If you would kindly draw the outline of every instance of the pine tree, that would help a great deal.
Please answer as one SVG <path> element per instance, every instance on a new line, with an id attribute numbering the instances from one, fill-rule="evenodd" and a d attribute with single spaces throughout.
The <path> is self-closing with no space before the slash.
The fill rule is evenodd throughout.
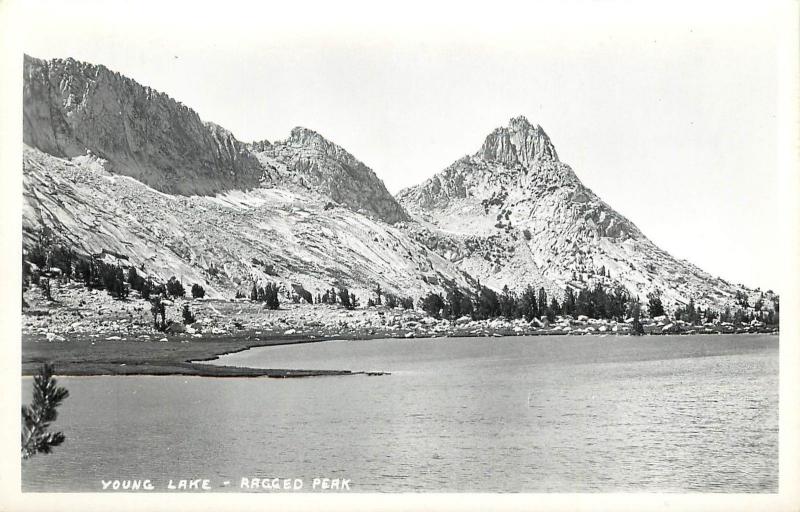
<path id="1" fill-rule="evenodd" d="M 545 289 L 541 286 L 538 293 L 538 298 L 537 303 L 539 307 L 539 316 L 546 314 L 547 303 L 548 305 L 547 295 Z"/>
<path id="2" fill-rule="evenodd" d="M 640 320 L 640 315 L 641 307 L 637 299 L 632 303 L 632 307 L 631 307 L 633 319 L 632 324 L 631 335 L 635 336 L 639 336 L 645 334 L 643 326 Z"/>
<path id="3" fill-rule="evenodd" d="M 699 322 L 699 315 L 696 309 L 695 304 L 693 298 L 690 298 L 689 304 L 686 307 L 687 319 L 693 326 Z"/>
<path id="4" fill-rule="evenodd" d="M 609 318 L 613 319 L 617 321 L 622 321 L 624 318 L 628 302 L 631 300 L 630 295 L 624 287 L 620 286 L 615 286 L 610 302 Z"/>
<path id="5" fill-rule="evenodd" d="M 661 299 L 660 293 L 658 291 L 648 294 L 648 308 L 650 317 L 653 318 L 665 315 L 665 311 Z"/>
<path id="6" fill-rule="evenodd" d="M 748 308 L 749 306 L 747 295 L 741 290 L 737 290 L 735 296 L 735 302 L 740 306 L 743 308 Z"/>
<path id="7" fill-rule="evenodd" d="M 732 320 L 731 311 L 729 306 L 726 306 L 726 307 L 720 318 L 721 321 L 725 323 L 730 323 Z"/>
<path id="8" fill-rule="evenodd" d="M 151 301 L 151 314 L 153 318 L 154 326 L 156 330 L 162 331 L 165 329 L 166 325 L 165 315 L 166 311 L 165 305 L 163 303 L 160 296 L 156 295 Z M 158 321 L 160 315 L 161 319 L 161 322 Z"/>
<path id="9" fill-rule="evenodd" d="M 263 296 L 263 300 L 265 304 L 268 309 L 275 310 L 279 309 L 280 304 L 279 295 L 279 290 L 277 284 L 273 283 L 268 283 L 265 288 L 261 289 L 260 292 Z"/>
<path id="10" fill-rule="evenodd" d="M 593 308 L 592 317 L 599 319 L 605 319 L 610 318 L 609 309 L 609 300 L 605 291 L 600 283 L 596 283 L 595 286 L 588 296 Z"/>
<path id="11" fill-rule="evenodd" d="M 576 313 L 576 298 L 573 289 L 569 287 L 565 291 L 565 297 L 562 309 L 563 314 L 568 315 L 574 316 Z"/>
<path id="12" fill-rule="evenodd" d="M 457 288 L 452 288 L 447 292 L 446 305 L 446 316 L 455 319 L 472 313 L 471 301 Z"/>
<path id="13" fill-rule="evenodd" d="M 519 302 L 519 308 L 520 314 L 525 320 L 529 322 L 538 317 L 539 313 L 537 306 L 535 289 L 530 285 L 528 285 L 521 295 Z"/>
<path id="14" fill-rule="evenodd" d="M 55 446 L 62 444 L 65 439 L 63 432 L 49 432 L 52 423 L 57 419 L 57 408 L 70 394 L 65 388 L 57 386 L 57 382 L 53 375 L 53 366 L 46 362 L 34 378 L 33 385 L 33 401 L 30 406 L 22 406 L 21 413 L 22 424 L 21 447 L 21 458 L 26 459 L 38 453 L 50 454 Z"/>
<path id="15" fill-rule="evenodd" d="M 347 288 L 340 288 L 338 293 L 339 301 L 346 309 L 350 310 L 354 309 L 354 305 L 352 303 L 350 299 L 351 296 Z"/>
<path id="16" fill-rule="evenodd" d="M 561 308 L 554 296 L 551 300 L 546 312 L 546 315 L 549 322 L 553 322 L 557 315 L 561 314 Z"/>
<path id="17" fill-rule="evenodd" d="M 131 289 L 139 291 L 141 290 L 145 280 L 139 276 L 137 271 L 135 267 L 130 267 L 128 270 L 127 281 L 129 284 Z"/>
<path id="18" fill-rule="evenodd" d="M 437 293 L 430 293 L 420 301 L 420 308 L 430 316 L 437 318 L 441 318 L 442 311 L 445 309 L 445 303 L 441 295 Z"/>
<path id="19" fill-rule="evenodd" d="M 510 292 L 508 286 L 505 285 L 499 298 L 500 312 L 501 315 L 508 319 L 518 318 L 518 310 L 516 294 Z"/>
<path id="20" fill-rule="evenodd" d="M 483 319 L 494 318 L 500 315 L 500 311 L 499 302 L 497 294 L 491 289 L 485 286 L 481 286 L 478 297 L 477 308 L 477 312 L 478 318 Z"/>
<path id="21" fill-rule="evenodd" d="M 587 290 L 583 289 L 579 291 L 576 301 L 576 313 L 579 315 L 583 315 L 591 318 L 595 318 L 594 305 L 590 294 Z"/>

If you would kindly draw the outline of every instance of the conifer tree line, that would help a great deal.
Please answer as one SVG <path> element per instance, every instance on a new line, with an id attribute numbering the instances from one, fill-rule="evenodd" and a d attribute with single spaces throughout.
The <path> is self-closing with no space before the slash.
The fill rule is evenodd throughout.
<path id="1" fill-rule="evenodd" d="M 558 315 L 585 316 L 590 318 L 620 321 L 632 318 L 637 319 L 642 312 L 651 318 L 664 316 L 696 325 L 716 321 L 734 324 L 745 324 L 757 320 L 768 325 L 779 325 L 779 296 L 771 296 L 774 305 L 773 309 L 764 308 L 764 293 L 751 306 L 747 294 L 738 289 L 732 307 L 728 306 L 723 310 L 697 307 L 693 300 L 668 314 L 659 292 L 650 293 L 643 305 L 621 286 L 605 288 L 599 283 L 593 287 L 577 290 L 567 286 L 561 300 L 549 296 L 543 286 L 537 289 L 530 285 L 520 293 L 511 292 L 507 286 L 499 293 L 488 287 L 480 285 L 472 292 L 452 287 L 444 293 L 430 293 L 418 302 L 417 307 L 433 317 L 453 319 L 465 316 L 476 320 L 500 317 L 529 320 L 545 318 L 552 322 Z M 89 289 L 100 289 L 121 300 L 128 298 L 131 290 L 137 291 L 143 299 L 153 301 L 154 297 L 173 298 L 187 295 L 183 283 L 173 275 L 165 284 L 139 274 L 143 267 L 115 265 L 93 256 L 79 254 L 61 244 L 46 229 L 38 232 L 34 241 L 23 254 L 23 292 L 31 281 L 39 284 L 47 299 L 51 299 L 51 282 L 53 275 L 81 282 Z M 286 295 L 297 303 L 301 299 L 310 304 L 338 304 L 348 309 L 360 307 L 359 298 L 345 287 L 333 288 L 315 296 L 301 287 L 294 296 L 287 290 Z M 394 295 L 377 285 L 365 306 L 412 309 L 416 306 L 412 298 Z M 254 283 L 248 296 L 252 300 L 264 302 L 268 309 L 280 308 L 280 286 L 273 282 L 260 287 Z M 189 290 L 193 298 L 203 298 L 206 292 L 200 284 L 194 283 Z M 236 298 L 246 298 L 245 292 L 237 291 Z"/>
<path id="2" fill-rule="evenodd" d="M 473 295 L 469 295 L 458 289 L 449 289 L 445 295 L 438 293 L 430 293 L 419 301 L 419 308 L 435 318 L 456 319 L 465 316 L 475 320 L 497 318 L 533 320 L 545 318 L 552 323 L 558 315 L 580 316 L 623 322 L 630 319 L 641 328 L 640 318 L 644 309 L 649 319 L 663 316 L 697 325 L 717 320 L 742 325 L 756 319 L 769 325 L 777 325 L 779 318 L 779 302 L 776 296 L 774 310 L 764 310 L 763 297 L 757 300 L 753 312 L 744 309 L 743 303 L 732 313 L 729 306 L 721 313 L 709 308 L 703 309 L 694 305 L 693 298 L 687 305 L 677 308 L 670 316 L 665 309 L 659 292 L 650 293 L 644 305 L 620 285 L 607 290 L 598 283 L 592 289 L 581 289 L 576 294 L 574 289 L 567 287 L 560 302 L 556 297 L 549 297 L 543 286 L 537 289 L 530 285 L 519 294 L 510 291 L 506 285 L 500 293 L 481 285 Z"/>
<path id="3" fill-rule="evenodd" d="M 339 304 L 343 306 L 347 309 L 353 309 L 360 306 L 360 302 L 357 296 L 345 287 L 340 287 L 339 289 L 333 288 L 327 290 L 322 294 L 318 294 L 315 299 L 314 303 L 319 304 L 328 304 L 332 305 Z M 409 297 L 399 297 L 381 289 L 379 284 L 373 291 L 375 298 L 370 297 L 367 301 L 366 306 L 371 307 L 383 305 L 389 308 L 401 307 L 404 309 L 414 309 L 413 299 Z"/>
<path id="4" fill-rule="evenodd" d="M 250 299 L 254 301 L 264 302 L 266 307 L 269 309 L 275 310 L 279 308 L 280 304 L 279 295 L 279 289 L 277 284 L 271 282 L 263 286 L 257 286 L 254 282 L 250 294 Z"/>
<path id="5" fill-rule="evenodd" d="M 552 322 L 557 315 L 586 316 L 592 318 L 601 318 L 620 321 L 632 314 L 633 307 L 638 304 L 624 288 L 618 287 L 609 292 L 599 285 L 589 290 L 580 290 L 577 295 L 572 288 L 566 288 L 562 302 L 554 296 L 549 297 L 544 287 L 536 288 L 530 285 L 519 294 L 511 291 L 506 285 L 499 294 L 487 286 L 480 286 L 473 297 L 457 289 L 451 289 L 443 296 L 437 293 L 431 293 L 420 301 L 420 308 L 432 316 L 439 318 L 456 318 L 467 316 L 477 320 L 504 317 L 508 319 L 523 319 L 527 321 L 544 318 Z"/>
<path id="6" fill-rule="evenodd" d="M 186 292 L 182 282 L 174 276 L 165 283 L 156 282 L 150 277 L 144 277 L 138 272 L 143 271 L 143 266 L 138 269 L 134 266 L 109 263 L 95 256 L 80 254 L 55 242 L 47 230 L 43 230 L 38 233 L 38 238 L 23 255 L 23 290 L 27 289 L 28 283 L 38 279 L 45 289 L 45 293 L 50 299 L 50 280 L 42 281 L 41 276 L 51 276 L 55 270 L 64 278 L 81 282 L 89 289 L 105 290 L 113 297 L 119 299 L 127 299 L 132 290 L 138 291 L 143 299 L 150 300 L 152 295 L 176 298 L 185 296 Z M 205 296 L 205 291 L 201 284 L 196 283 L 191 286 L 192 298 L 201 298 Z M 122 260 L 126 256 L 116 255 Z M 37 268 L 35 273 L 31 264 Z"/>

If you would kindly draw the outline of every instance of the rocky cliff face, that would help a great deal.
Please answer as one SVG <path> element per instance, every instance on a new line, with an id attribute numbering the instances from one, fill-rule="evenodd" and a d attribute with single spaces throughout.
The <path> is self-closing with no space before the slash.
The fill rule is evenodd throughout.
<path id="1" fill-rule="evenodd" d="M 244 144 L 222 127 L 201 120 L 196 112 L 165 95 L 101 66 L 84 63 L 72 59 L 45 61 L 26 56 L 24 60 L 24 143 L 56 157 L 72 158 L 90 153 L 106 160 L 108 171 L 132 177 L 165 193 L 212 195 L 219 192 L 288 183 L 329 196 L 333 201 L 391 223 L 408 219 L 407 215 L 374 172 L 342 148 L 330 142 L 312 130 L 297 127 L 285 141 Z"/>
<path id="2" fill-rule="evenodd" d="M 301 187 L 326 195 L 334 201 L 354 210 L 380 219 L 389 223 L 408 220 L 408 215 L 387 190 L 382 182 L 372 170 L 341 147 L 329 141 L 314 131 L 296 126 L 286 140 L 269 143 L 265 141 L 253 143 L 250 147 L 265 168 L 283 182 L 290 182 Z"/>
<path id="3" fill-rule="evenodd" d="M 107 160 L 115 173 L 130 176 L 163 192 L 183 194 L 208 194 L 231 189 L 245 189 L 257 185 L 262 173 L 259 163 L 231 133 L 215 125 L 203 122 L 196 112 L 165 95 L 101 66 L 83 63 L 72 59 L 44 61 L 26 56 L 24 60 L 24 143 L 51 155 L 69 158 L 84 155 L 88 151 Z"/>
<path id="4" fill-rule="evenodd" d="M 249 191 L 231 191 L 213 196 L 181 196 L 158 192 L 134 179 L 109 173 L 106 161 L 91 155 L 71 159 L 57 158 L 26 146 L 23 155 L 23 234 L 29 243 L 43 227 L 56 234 L 59 241 L 82 255 L 108 252 L 124 255 L 131 264 L 162 282 L 176 275 L 188 289 L 194 282 L 203 286 L 211 297 L 232 298 L 237 290 L 248 293 L 253 283 L 278 282 L 284 291 L 302 287 L 315 295 L 333 287 L 345 286 L 358 295 L 365 304 L 377 285 L 396 296 L 417 298 L 429 292 L 443 292 L 445 283 L 467 288 L 472 284 L 458 269 L 400 229 L 340 206 L 329 207 L 330 198 L 310 191 L 302 192 L 281 187 L 255 188 Z"/>
<path id="5" fill-rule="evenodd" d="M 554 147 L 542 128 L 519 116 L 488 135 L 481 149 L 473 155 L 461 159 L 420 185 L 401 191 L 396 198 L 419 223 L 409 225 L 408 230 L 419 240 L 482 282 L 499 289 L 506 285 L 517 290 L 529 284 L 544 287 L 553 294 L 562 295 L 566 288 L 580 289 L 600 284 L 607 287 L 620 285 L 644 299 L 649 292 L 660 291 L 669 305 L 682 304 L 693 298 L 697 304 L 720 307 L 732 302 L 737 287 L 712 276 L 687 262 L 677 260 L 651 242 L 635 225 L 604 202 L 582 183 L 569 166 L 559 161 Z"/>

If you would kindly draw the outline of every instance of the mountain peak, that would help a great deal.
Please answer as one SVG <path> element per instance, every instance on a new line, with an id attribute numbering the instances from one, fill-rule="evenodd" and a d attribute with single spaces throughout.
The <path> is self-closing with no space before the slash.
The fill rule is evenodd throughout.
<path id="1" fill-rule="evenodd" d="M 285 170 L 285 178 L 302 186 L 312 189 L 353 210 L 366 212 L 388 223 L 408 220 L 408 215 L 387 190 L 382 182 L 371 169 L 343 148 L 315 131 L 298 125 L 291 130 L 289 137 L 271 144 L 267 141 L 255 142 L 249 146 L 257 152 L 257 156 L 265 168 Z"/>
<path id="2" fill-rule="evenodd" d="M 511 166 L 518 164 L 527 167 L 539 161 L 558 161 L 557 153 L 549 138 L 540 125 L 532 125 L 524 115 L 511 118 L 507 127 L 501 127 L 496 129 L 490 134 L 486 138 L 478 156 L 489 162 L 496 162 Z"/>
<path id="3" fill-rule="evenodd" d="M 328 142 L 324 137 L 315 131 L 301 126 L 296 126 L 291 130 L 290 134 L 289 141 L 302 143 L 311 141 Z"/>
<path id="4" fill-rule="evenodd" d="M 517 129 L 541 129 L 540 125 L 534 125 L 529 121 L 525 115 L 521 115 L 514 117 L 509 120 L 509 127 Z"/>
<path id="5" fill-rule="evenodd" d="M 337 158 L 355 162 L 356 158 L 349 153 L 340 146 L 329 140 L 314 130 L 299 126 L 291 129 L 290 136 L 286 139 L 285 143 L 293 146 L 299 146 L 321 152 Z"/>

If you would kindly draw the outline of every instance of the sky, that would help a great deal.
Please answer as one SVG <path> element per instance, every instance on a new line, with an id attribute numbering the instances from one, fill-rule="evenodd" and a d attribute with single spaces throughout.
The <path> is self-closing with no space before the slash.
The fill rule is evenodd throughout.
<path id="1" fill-rule="evenodd" d="M 70 57 L 103 65 L 168 94 L 198 112 L 202 119 L 222 125 L 243 141 L 285 139 L 294 126 L 310 127 L 340 145 L 372 168 L 392 193 L 424 181 L 460 157 L 477 152 L 487 134 L 521 114 L 547 131 L 562 161 L 570 165 L 585 184 L 665 250 L 729 281 L 781 292 L 782 267 L 773 263 L 782 246 L 773 226 L 781 223 L 778 115 L 780 9 L 774 4 L 755 2 L 478 2 L 446 3 L 411 1 L 380 5 L 376 2 L 215 3 L 135 2 L 111 10 L 104 4 L 79 0 L 71 2 L 29 1 L 21 8 L 28 17 L 22 30 L 24 52 L 39 58 Z"/>

